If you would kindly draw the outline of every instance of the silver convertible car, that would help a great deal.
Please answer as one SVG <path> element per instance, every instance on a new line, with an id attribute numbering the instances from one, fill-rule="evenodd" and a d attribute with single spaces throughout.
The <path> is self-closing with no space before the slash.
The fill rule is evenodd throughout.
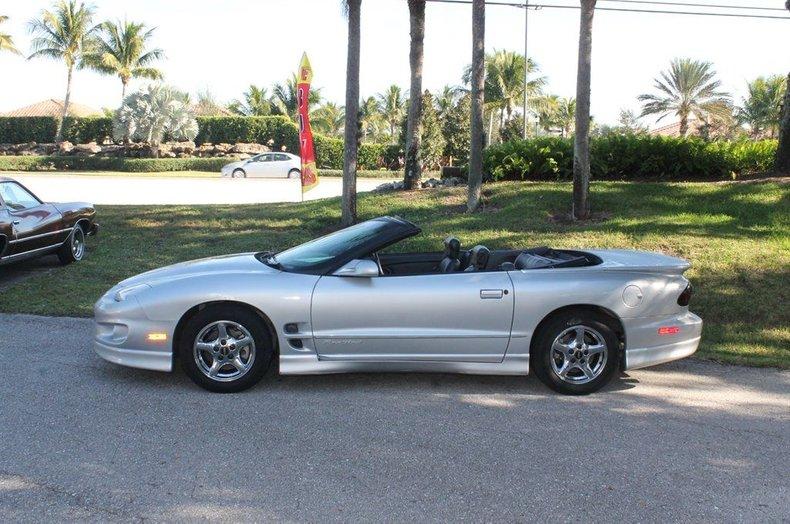
<path id="1" fill-rule="evenodd" d="M 108 361 L 137 368 L 171 371 L 177 361 L 197 384 L 216 392 L 238 392 L 259 382 L 276 357 L 281 375 L 385 371 L 526 375 L 531 369 L 549 387 L 567 394 L 587 394 L 604 386 L 618 371 L 646 367 L 686 357 L 698 349 L 703 321 L 687 309 L 693 288 L 682 274 L 690 267 L 687 261 L 655 253 L 619 250 L 564 250 L 545 248 L 491 250 L 479 245 L 465 251 L 457 238 L 446 238 L 443 252 L 401 253 L 388 248 L 421 232 L 416 225 L 397 217 L 381 217 L 349 227 L 284 251 L 241 254 L 192 261 L 158 269 L 125 280 L 108 291 L 95 305 L 95 351 Z"/>

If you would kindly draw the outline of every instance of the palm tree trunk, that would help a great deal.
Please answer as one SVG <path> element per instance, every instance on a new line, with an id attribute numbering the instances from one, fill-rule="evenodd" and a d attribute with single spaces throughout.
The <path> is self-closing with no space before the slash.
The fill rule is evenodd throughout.
<path id="1" fill-rule="evenodd" d="M 591 70 L 591 55 L 593 18 L 596 0 L 581 0 L 580 30 L 577 81 L 574 148 L 573 171 L 573 197 L 572 218 L 577 219 L 587 219 L 590 213 L 589 196 L 590 163 L 589 140 L 590 114 Z"/>
<path id="2" fill-rule="evenodd" d="M 494 127 L 495 113 L 494 109 L 489 109 L 489 121 L 487 137 L 486 144 L 484 145 L 489 145 L 492 143 L 492 139 Z"/>
<path id="3" fill-rule="evenodd" d="M 345 146 L 344 157 L 341 225 L 348 226 L 356 222 L 357 217 L 356 204 L 356 186 L 358 151 L 358 144 L 359 94 L 361 0 L 347 0 L 348 12 L 348 37 L 345 120 L 344 140 Z"/>
<path id="4" fill-rule="evenodd" d="M 404 183 L 404 189 L 411 190 L 419 187 L 421 176 L 420 145 L 422 122 L 422 84 L 425 26 L 425 0 L 409 0 L 408 5 L 410 13 L 410 32 L 411 36 L 410 49 L 410 69 L 411 73 L 410 94 L 411 92 L 407 121 L 406 148 Z"/>
<path id="5" fill-rule="evenodd" d="M 790 74 L 788 74 L 788 87 L 784 97 L 782 114 L 780 122 L 779 142 L 776 155 L 775 168 L 779 173 L 790 174 Z M 788 3 L 788 9 L 790 9 L 790 3 Z"/>
<path id="6" fill-rule="evenodd" d="M 124 99 L 125 101 L 126 95 L 127 85 L 128 81 L 122 79 L 122 93 L 121 102 L 123 103 Z"/>
<path id="7" fill-rule="evenodd" d="M 73 72 L 73 66 L 69 66 L 68 68 L 66 93 L 64 101 L 62 113 L 57 125 L 55 141 L 56 143 L 60 143 L 63 139 L 64 123 L 65 119 L 68 115 L 68 110 L 70 101 Z"/>
<path id="8" fill-rule="evenodd" d="M 472 59 L 471 92 L 471 136 L 467 210 L 471 212 L 477 209 L 480 203 L 483 165 L 484 117 L 485 39 L 485 0 L 473 0 L 473 36 Z M 493 125 L 493 112 L 492 110 L 490 124 Z"/>
<path id="9" fill-rule="evenodd" d="M 683 112 L 680 116 L 679 131 L 680 136 L 682 137 L 686 137 L 688 130 L 688 115 L 684 113 Z"/>

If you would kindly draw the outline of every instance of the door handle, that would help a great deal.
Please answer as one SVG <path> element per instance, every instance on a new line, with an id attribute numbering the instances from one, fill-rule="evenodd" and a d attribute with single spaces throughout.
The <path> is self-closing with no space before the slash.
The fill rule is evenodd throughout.
<path id="1" fill-rule="evenodd" d="M 480 292 L 480 299 L 499 299 L 503 298 L 503 293 L 504 293 L 502 289 L 481 289 Z"/>
<path id="2" fill-rule="evenodd" d="M 12 225 L 18 225 L 20 224 L 20 220 L 14 220 L 13 222 L 12 220 Z"/>

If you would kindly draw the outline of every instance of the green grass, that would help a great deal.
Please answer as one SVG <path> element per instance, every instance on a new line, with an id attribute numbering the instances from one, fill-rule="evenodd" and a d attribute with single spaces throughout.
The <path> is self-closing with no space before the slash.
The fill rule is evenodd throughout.
<path id="1" fill-rule="evenodd" d="M 506 182 L 484 187 L 485 209 L 472 215 L 464 212 L 465 190 L 461 188 L 414 192 L 359 195 L 359 211 L 361 220 L 383 214 L 400 215 L 421 225 L 425 232 L 402 247 L 409 250 L 439 250 L 443 238 L 450 233 L 459 236 L 466 247 L 481 243 L 493 248 L 544 245 L 567 247 L 633 248 L 660 251 L 692 260 L 693 266 L 687 274 L 697 288 L 691 309 L 706 320 L 699 356 L 725 362 L 790 368 L 790 309 L 787 305 L 790 276 L 790 186 L 776 183 L 635 183 L 595 182 L 591 193 L 594 211 L 605 213 L 606 219 L 577 224 L 554 223 L 549 215 L 569 208 L 571 184 Z M 53 315 L 91 316 L 94 301 L 119 280 L 149 269 L 194 258 L 237 252 L 285 248 L 337 228 L 340 210 L 338 198 L 297 204 L 273 204 L 246 206 L 201 206 L 99 207 L 102 235 L 89 241 L 89 252 L 84 262 L 31 278 L 0 293 L 0 311 Z"/>

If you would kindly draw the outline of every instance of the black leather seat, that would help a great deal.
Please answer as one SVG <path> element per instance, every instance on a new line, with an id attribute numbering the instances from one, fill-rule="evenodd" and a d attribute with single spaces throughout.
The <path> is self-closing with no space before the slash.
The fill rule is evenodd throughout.
<path id="1" fill-rule="evenodd" d="M 460 266 L 460 262 L 459 258 L 461 245 L 460 240 L 455 237 L 449 236 L 444 241 L 444 258 L 439 262 L 439 273 L 450 273 L 459 271 Z"/>
<path id="2" fill-rule="evenodd" d="M 486 269 L 490 256 L 490 251 L 486 246 L 478 245 L 470 250 L 469 262 L 469 266 L 464 270 L 465 272 L 482 271 Z"/>

